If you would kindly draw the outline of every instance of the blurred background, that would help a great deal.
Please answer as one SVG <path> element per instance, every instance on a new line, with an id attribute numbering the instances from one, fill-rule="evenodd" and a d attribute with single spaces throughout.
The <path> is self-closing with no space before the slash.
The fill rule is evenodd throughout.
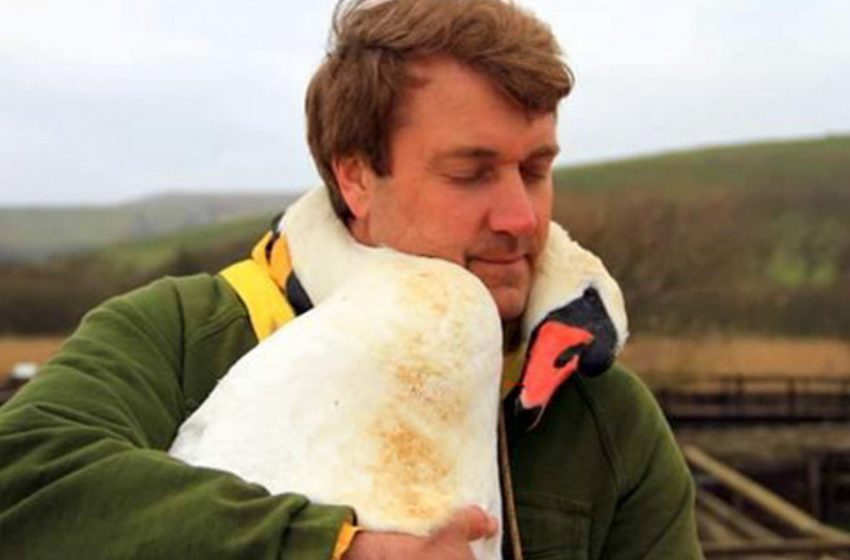
<path id="1" fill-rule="evenodd" d="M 601 256 L 625 290 L 633 336 L 622 357 L 656 392 L 688 456 L 701 489 L 701 532 L 709 554 L 767 558 L 783 552 L 763 544 L 781 542 L 800 557 L 840 557 L 842 534 L 799 532 L 807 516 L 850 529 L 850 102 L 850 4 L 843 0 L 649 0 L 644 2 L 527 0 L 519 2 L 551 25 L 577 75 L 577 87 L 560 109 L 555 216 L 578 240 Z M 242 2 L 127 0 L 4 0 L 0 5 L 0 380 L 4 399 L 54 353 L 87 310 L 104 299 L 166 274 L 213 272 L 245 256 L 273 217 L 300 193 L 319 182 L 305 143 L 303 97 L 307 82 L 322 57 L 333 3 L 258 0 Z M 750 486 L 735 487 L 704 455 L 774 493 L 790 510 L 753 503 Z"/>

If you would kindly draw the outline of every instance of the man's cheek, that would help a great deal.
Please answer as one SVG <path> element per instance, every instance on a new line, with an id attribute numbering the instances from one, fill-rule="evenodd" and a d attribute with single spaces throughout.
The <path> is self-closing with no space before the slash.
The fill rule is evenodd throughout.
<path id="1" fill-rule="evenodd" d="M 523 306 L 530 290 L 530 272 L 524 268 L 493 267 L 487 266 L 476 266 L 474 261 L 469 270 L 482 281 L 497 301 L 519 301 Z"/>

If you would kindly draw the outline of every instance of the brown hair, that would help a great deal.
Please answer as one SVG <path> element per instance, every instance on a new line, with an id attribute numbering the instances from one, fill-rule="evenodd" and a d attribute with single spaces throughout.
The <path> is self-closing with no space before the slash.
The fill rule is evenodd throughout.
<path id="1" fill-rule="evenodd" d="M 399 98 L 413 83 L 405 71 L 405 63 L 412 59 L 437 55 L 446 55 L 487 76 L 494 85 L 530 113 L 554 112 L 560 100 L 570 92 L 574 81 L 573 74 L 561 57 L 558 45 L 548 26 L 507 0 L 340 0 L 335 9 L 328 53 L 309 84 L 306 99 L 308 143 L 319 172 L 327 187 L 336 213 L 345 221 L 352 216 L 339 191 L 332 165 L 335 157 L 361 155 L 380 177 L 390 173 L 390 137 L 397 123 Z"/>

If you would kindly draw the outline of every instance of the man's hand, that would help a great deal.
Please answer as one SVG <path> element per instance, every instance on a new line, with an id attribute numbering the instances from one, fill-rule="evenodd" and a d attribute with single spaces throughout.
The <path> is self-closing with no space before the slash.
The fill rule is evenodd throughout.
<path id="1" fill-rule="evenodd" d="M 474 560 L 469 543 L 476 540 L 494 536 L 498 530 L 498 523 L 496 519 L 488 515 L 480 508 L 472 506 L 458 511 L 448 523 L 427 537 L 417 537 L 396 533 L 362 531 L 356 534 L 349 549 L 343 556 L 343 560 L 385 560 L 402 558 L 406 560 Z"/>

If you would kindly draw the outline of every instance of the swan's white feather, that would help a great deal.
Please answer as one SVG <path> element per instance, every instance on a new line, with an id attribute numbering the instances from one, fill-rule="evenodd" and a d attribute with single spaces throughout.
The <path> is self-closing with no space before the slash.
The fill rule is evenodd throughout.
<path id="1" fill-rule="evenodd" d="M 535 281 L 531 291 L 523 320 L 523 332 L 525 341 L 548 313 L 580 297 L 588 287 L 592 287 L 597 290 L 617 333 L 616 353 L 620 352 L 628 337 L 628 323 L 623 296 L 618 284 L 609 274 L 601 260 L 595 255 L 572 240 L 566 230 L 556 223 L 552 221 L 544 252 L 538 260 L 538 265 L 535 271 Z"/>

